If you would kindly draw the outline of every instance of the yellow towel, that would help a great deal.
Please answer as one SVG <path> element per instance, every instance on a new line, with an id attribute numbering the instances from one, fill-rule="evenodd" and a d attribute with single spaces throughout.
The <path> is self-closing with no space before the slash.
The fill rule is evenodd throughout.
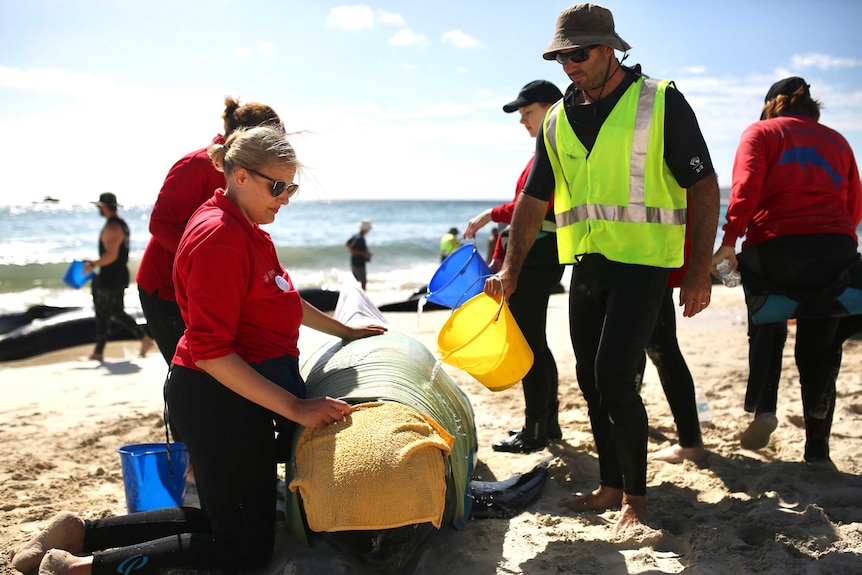
<path id="1" fill-rule="evenodd" d="M 442 454 L 449 454 L 455 439 L 430 418 L 410 407 L 393 402 L 374 402 L 356 405 L 345 419 L 322 428 L 305 428 L 296 446 L 296 477 L 290 484 L 291 491 L 299 490 L 310 529 L 317 532 L 384 529 L 431 521 L 439 529 L 444 511 L 446 490 L 445 468 Z"/>

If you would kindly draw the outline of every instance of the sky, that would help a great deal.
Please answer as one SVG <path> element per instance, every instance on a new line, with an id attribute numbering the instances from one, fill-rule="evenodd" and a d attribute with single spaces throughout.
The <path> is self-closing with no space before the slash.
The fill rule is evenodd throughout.
<path id="1" fill-rule="evenodd" d="M 517 178 L 535 146 L 516 114 L 501 111 L 528 81 L 546 78 L 564 90 L 569 83 L 558 63 L 541 59 L 560 13 L 570 1 L 446 0 L 353 2 L 289 0 L 0 0 L 0 204 L 27 204 L 49 195 L 71 204 L 95 200 L 102 191 L 114 191 L 124 204 L 152 204 L 172 163 L 190 151 L 205 147 L 221 129 L 225 95 L 270 104 L 285 121 L 303 165 L 298 200 L 395 199 L 510 200 Z M 606 0 L 602 5 L 613 11 L 617 33 L 632 46 L 624 64 L 640 63 L 648 76 L 673 80 L 696 112 L 723 189 L 730 186 L 734 153 L 744 127 L 758 119 L 766 91 L 774 81 L 794 74 L 804 77 L 824 106 L 820 121 L 844 134 L 859 159 L 862 154 L 862 49 L 857 41 L 862 5 L 858 0 Z"/>

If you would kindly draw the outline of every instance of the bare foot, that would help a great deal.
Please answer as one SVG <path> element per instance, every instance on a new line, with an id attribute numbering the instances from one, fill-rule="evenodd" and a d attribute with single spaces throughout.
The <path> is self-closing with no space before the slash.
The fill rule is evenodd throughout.
<path id="1" fill-rule="evenodd" d="M 576 512 L 587 511 L 601 511 L 619 505 L 623 497 L 622 490 L 600 485 L 597 489 L 586 495 L 578 495 L 560 500 L 560 505 Z"/>
<path id="2" fill-rule="evenodd" d="M 662 461 L 675 464 L 681 463 L 686 460 L 696 462 L 704 461 L 706 453 L 703 447 L 693 447 L 687 448 L 683 447 L 678 444 L 648 454 L 648 460 Z"/>
<path id="3" fill-rule="evenodd" d="M 39 566 L 38 575 L 83 575 L 91 573 L 92 561 L 92 556 L 84 557 L 78 557 L 62 550 L 56 549 L 52 549 L 46 553 Z"/>
<path id="4" fill-rule="evenodd" d="M 751 450 L 761 449 L 767 446 L 771 435 L 777 427 L 778 423 L 777 417 L 775 413 L 762 413 L 757 415 L 740 437 L 740 443 L 743 448 Z"/>
<path id="5" fill-rule="evenodd" d="M 83 356 L 79 357 L 79 361 L 96 361 L 103 362 L 104 358 L 103 354 L 100 354 L 94 353 L 88 356 Z"/>
<path id="6" fill-rule="evenodd" d="M 54 517 L 41 533 L 16 550 L 11 561 L 13 567 L 23 573 L 29 573 L 36 570 L 48 550 L 55 549 L 62 549 L 74 552 L 82 550 L 85 529 L 83 520 L 72 513 L 64 511 Z"/>
<path id="7" fill-rule="evenodd" d="M 623 494 L 620 517 L 614 530 L 614 535 L 619 535 L 634 527 L 641 525 L 648 519 L 647 507 L 647 501 L 645 496 L 635 496 L 627 494 Z"/>
<path id="8" fill-rule="evenodd" d="M 155 341 L 145 334 L 141 340 L 140 357 L 146 357 L 147 352 L 149 352 L 155 345 Z"/>

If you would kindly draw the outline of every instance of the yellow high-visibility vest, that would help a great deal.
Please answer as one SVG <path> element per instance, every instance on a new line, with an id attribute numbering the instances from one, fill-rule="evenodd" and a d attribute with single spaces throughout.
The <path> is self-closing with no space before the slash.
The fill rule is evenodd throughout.
<path id="1" fill-rule="evenodd" d="M 687 209 L 686 190 L 679 186 L 664 159 L 665 91 L 672 82 L 641 77 L 628 88 L 601 127 L 592 150 L 588 152 L 576 135 L 566 117 L 562 99 L 550 109 L 544 120 L 544 140 L 555 178 L 554 205 L 560 263 L 574 263 L 581 255 L 597 253 L 617 262 L 676 269 L 683 265 Z"/>

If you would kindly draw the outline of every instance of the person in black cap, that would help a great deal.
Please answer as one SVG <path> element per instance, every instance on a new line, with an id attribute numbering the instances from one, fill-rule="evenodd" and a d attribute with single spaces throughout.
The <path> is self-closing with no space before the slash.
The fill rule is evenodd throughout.
<path id="1" fill-rule="evenodd" d="M 836 398 L 836 381 L 841 365 L 843 341 L 862 327 L 862 305 L 854 309 L 852 301 L 842 297 L 848 288 L 862 290 L 862 269 L 856 232 L 862 218 L 862 193 L 858 169 L 851 147 L 840 133 L 819 123 L 821 103 L 810 95 L 810 85 L 802 78 L 793 76 L 774 83 L 767 92 L 760 119 L 743 132 L 734 162 L 732 186 L 722 244 L 713 257 L 713 263 L 726 259 L 741 271 L 749 314 L 749 377 L 744 410 L 755 413 L 755 418 L 739 438 L 743 447 L 750 449 L 764 448 L 778 424 L 776 409 L 783 348 L 787 334 L 786 319 L 797 317 L 795 360 L 799 372 L 806 436 L 803 460 L 816 470 L 835 470 L 829 454 L 829 440 Z M 778 298 L 791 304 L 781 310 L 772 305 Z M 735 254 L 736 241 L 744 236 L 741 253 Z"/>
<path id="2" fill-rule="evenodd" d="M 84 260 L 85 272 L 89 273 L 98 267 L 99 271 L 92 283 L 92 294 L 96 317 L 96 338 L 95 349 L 88 359 L 102 362 L 104 358 L 104 349 L 108 339 L 111 321 L 116 321 L 141 340 L 140 354 L 142 358 L 156 344 L 124 309 L 124 293 L 129 284 L 129 271 L 127 266 L 129 251 L 130 232 L 127 223 L 117 215 L 118 204 L 115 194 L 107 192 L 101 194 L 98 201 L 92 203 L 98 206 L 100 213 L 107 221 L 100 234 L 99 245 L 99 258 L 95 260 Z"/>
<path id="3" fill-rule="evenodd" d="M 527 256 L 518 284 L 518 289 L 510 295 L 508 301 L 511 312 L 534 355 L 534 364 L 522 380 L 525 403 L 525 422 L 522 428 L 512 430 L 508 437 L 491 445 L 495 451 L 525 453 L 544 449 L 551 440 L 562 439 L 562 433 L 558 421 L 558 375 L 556 363 L 548 346 L 546 332 L 546 318 L 550 294 L 562 278 L 563 268 L 558 262 L 553 207 L 550 202 L 539 236 Z M 531 138 L 536 138 L 548 109 L 563 96 L 557 86 L 546 80 L 535 80 L 523 86 L 516 99 L 502 106 L 505 113 L 518 111 L 523 124 Z M 510 224 L 517 199 L 526 181 L 533 163 L 532 156 L 517 181 L 514 198 L 511 202 L 486 210 L 469 221 L 463 236 L 472 239 L 478 230 L 491 221 Z M 508 233 L 506 229 L 498 237 L 490 265 L 494 272 L 502 267 Z"/>
<path id="4" fill-rule="evenodd" d="M 638 66 L 626 68 L 614 53 L 632 49 L 616 32 L 612 12 L 594 4 L 579 4 L 561 11 L 552 40 L 542 58 L 559 63 L 572 83 L 559 103 L 548 112 L 537 147 L 533 166 L 513 215 L 506 256 L 497 281 L 486 281 L 485 293 L 498 298 L 501 287 L 507 296 L 517 290 L 524 262 L 544 222 L 548 205 L 553 197 L 559 262 L 573 265 L 569 296 L 570 334 L 576 359 L 578 383 L 585 398 L 599 459 L 600 485 L 595 491 L 566 500 L 564 504 L 574 511 L 594 511 L 621 506 L 616 528 L 619 533 L 644 522 L 647 517 L 646 482 L 648 431 L 647 414 L 637 388 L 644 349 L 653 332 L 671 270 L 689 264 L 678 293 L 684 316 L 691 317 L 709 306 L 711 258 L 719 210 L 719 190 L 710 155 L 691 107 L 671 82 L 643 77 Z M 691 231 L 691 252 L 685 261 L 684 249 L 687 226 Z"/>

